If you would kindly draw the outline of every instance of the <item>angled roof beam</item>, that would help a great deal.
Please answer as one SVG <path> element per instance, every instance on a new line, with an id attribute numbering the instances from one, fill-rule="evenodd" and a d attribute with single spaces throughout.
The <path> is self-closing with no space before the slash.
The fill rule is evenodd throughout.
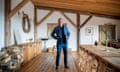
<path id="1" fill-rule="evenodd" d="M 7 19 L 9 19 L 17 12 L 27 3 L 30 1 L 28 0 L 24 0 L 20 3 L 8 14 Z"/>
<path id="2" fill-rule="evenodd" d="M 71 24 L 76 28 L 77 28 L 76 24 L 68 17 L 63 13 L 65 12 L 60 11 L 60 12 Z"/>
<path id="3" fill-rule="evenodd" d="M 81 28 L 87 24 L 87 22 L 94 16 L 90 16 L 80 25 L 80 29 Z"/>
<path id="4" fill-rule="evenodd" d="M 37 23 L 38 26 L 40 24 L 47 19 L 54 11 L 53 10 L 51 11 L 45 16 L 38 22 Z"/>

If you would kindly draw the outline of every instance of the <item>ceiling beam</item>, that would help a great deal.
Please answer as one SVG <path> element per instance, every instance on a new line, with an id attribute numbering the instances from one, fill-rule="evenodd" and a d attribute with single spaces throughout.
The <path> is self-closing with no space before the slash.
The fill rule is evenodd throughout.
<path id="1" fill-rule="evenodd" d="M 104 2 L 103 0 L 101 1 L 91 0 L 93 1 L 89 0 L 91 1 L 87 0 L 87 1 L 76 0 L 78 1 L 68 0 L 67 1 L 61 0 L 51 0 L 53 1 L 49 0 L 44 1 L 46 0 L 39 0 L 41 1 L 37 0 L 32 0 L 34 5 L 37 6 L 39 6 L 47 9 L 50 8 L 58 10 L 64 10 L 72 12 L 80 12 L 80 14 L 85 14 L 97 16 L 110 18 L 119 19 L 120 19 L 120 8 L 119 10 L 120 6 L 120 1 L 111 1 L 110 3 L 110 0 L 108 0 Z M 94 1 L 96 2 L 93 2 Z"/>
<path id="2" fill-rule="evenodd" d="M 60 11 L 60 12 L 71 24 L 76 28 L 77 28 L 76 24 L 68 17 L 66 17 L 68 16 L 63 13 L 65 12 Z"/>
<path id="3" fill-rule="evenodd" d="M 79 27 L 81 28 L 87 24 L 87 22 L 94 16 L 89 16 Z"/>
<path id="4" fill-rule="evenodd" d="M 38 6 L 34 5 L 39 9 L 48 10 L 61 11 L 67 12 L 70 13 L 76 13 L 78 11 L 68 9 L 58 8 L 50 7 L 42 6 Z"/>
<path id="5" fill-rule="evenodd" d="M 37 23 L 38 25 L 45 21 L 54 11 L 53 10 L 51 11 L 45 16 L 38 22 Z"/>

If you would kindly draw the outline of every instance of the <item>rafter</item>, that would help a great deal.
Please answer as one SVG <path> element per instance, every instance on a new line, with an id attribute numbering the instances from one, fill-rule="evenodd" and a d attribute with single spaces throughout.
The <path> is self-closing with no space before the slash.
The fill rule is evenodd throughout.
<path id="1" fill-rule="evenodd" d="M 24 0 L 20 3 L 8 14 L 7 19 L 9 19 L 17 12 L 27 3 L 30 1 L 28 0 Z"/>
<path id="2" fill-rule="evenodd" d="M 45 16 L 38 22 L 37 21 L 38 26 L 40 24 L 48 18 L 54 11 L 53 10 L 51 11 Z"/>
<path id="3" fill-rule="evenodd" d="M 60 12 L 71 24 L 76 28 L 77 28 L 76 24 L 68 17 L 63 13 L 65 12 L 60 11 Z"/>
<path id="4" fill-rule="evenodd" d="M 33 4 L 36 6 L 40 6 L 44 7 L 49 8 L 60 10 L 61 9 L 62 11 L 62 9 L 74 12 L 75 11 L 80 12 L 84 14 L 90 14 L 99 16 L 108 17 L 116 18 L 120 19 L 120 1 L 118 0 L 96 0 L 98 1 L 94 0 L 86 0 L 88 1 L 84 0 L 86 1 L 82 0 L 83 1 L 79 0 L 74 0 L 76 1 L 72 0 L 66 0 L 68 1 L 64 0 L 32 0 Z"/>
<path id="5" fill-rule="evenodd" d="M 80 29 L 81 28 L 87 24 L 87 22 L 94 16 L 90 16 L 80 25 Z"/>

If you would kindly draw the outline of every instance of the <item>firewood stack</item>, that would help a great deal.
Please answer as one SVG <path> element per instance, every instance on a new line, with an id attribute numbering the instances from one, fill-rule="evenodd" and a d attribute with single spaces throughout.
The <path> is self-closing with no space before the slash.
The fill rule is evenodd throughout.
<path id="1" fill-rule="evenodd" d="M 3 48 L 0 52 L 0 69 L 4 72 L 14 72 L 18 70 L 19 70 L 19 69 L 22 64 L 24 60 L 23 52 L 23 48 L 17 46 L 13 46 L 11 47 L 7 47 Z"/>

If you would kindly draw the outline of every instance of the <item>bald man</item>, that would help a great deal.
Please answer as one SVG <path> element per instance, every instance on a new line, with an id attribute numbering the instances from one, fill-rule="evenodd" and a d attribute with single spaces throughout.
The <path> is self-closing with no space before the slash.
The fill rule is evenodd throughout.
<path id="1" fill-rule="evenodd" d="M 70 34 L 70 33 L 67 26 L 64 24 L 62 18 L 59 18 L 58 21 L 58 26 L 56 26 L 51 34 L 52 37 L 57 40 L 57 49 L 56 62 L 56 69 L 60 68 L 59 67 L 60 57 L 62 48 L 63 48 L 64 56 L 64 64 L 65 68 L 69 68 L 68 63 L 68 41 Z"/>

